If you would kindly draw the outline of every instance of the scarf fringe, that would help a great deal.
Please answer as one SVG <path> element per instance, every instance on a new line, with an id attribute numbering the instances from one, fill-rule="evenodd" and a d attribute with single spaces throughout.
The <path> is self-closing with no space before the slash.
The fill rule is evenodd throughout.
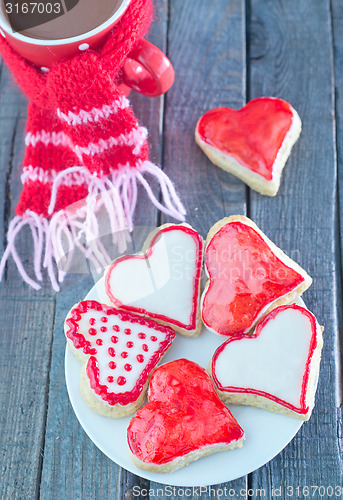
<path id="1" fill-rule="evenodd" d="M 184 221 L 186 212 L 178 197 L 172 182 L 162 170 L 147 160 L 137 167 L 133 168 L 128 165 L 123 166 L 108 177 L 99 178 L 92 174 L 84 167 L 72 167 L 61 172 L 54 179 L 48 213 L 53 216 L 49 219 L 39 215 L 29 209 L 21 216 L 15 216 L 9 225 L 7 236 L 7 246 L 0 262 L 0 282 L 3 276 L 8 258 L 12 257 L 23 280 L 36 290 L 40 290 L 43 279 L 42 270 L 46 269 L 54 290 L 59 291 L 59 287 L 70 267 L 73 255 L 76 248 L 92 263 L 99 273 L 112 262 L 100 238 L 99 209 L 104 209 L 109 220 L 113 243 L 121 254 L 125 252 L 133 227 L 133 216 L 137 200 L 138 184 L 142 185 L 153 205 L 164 213 L 180 221 Z M 59 187 L 68 181 L 75 174 L 84 175 L 89 187 L 88 198 L 54 214 Z M 16 248 L 16 238 L 24 226 L 29 226 L 33 241 L 33 263 L 35 280 L 27 274 Z M 162 203 L 157 199 L 144 175 L 149 174 L 158 182 L 162 196 Z"/>

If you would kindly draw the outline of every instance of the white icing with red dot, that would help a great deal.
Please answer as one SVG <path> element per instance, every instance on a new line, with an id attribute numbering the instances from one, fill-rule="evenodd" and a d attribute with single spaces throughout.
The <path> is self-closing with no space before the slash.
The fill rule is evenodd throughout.
<path id="1" fill-rule="evenodd" d="M 131 323 L 129 329 L 127 321 L 123 321 L 115 315 L 104 316 L 104 312 L 91 309 L 84 313 L 79 321 L 79 331 L 87 341 L 91 342 L 97 351 L 96 357 L 98 361 L 100 384 L 107 386 L 110 392 L 129 392 L 133 390 L 139 377 L 151 358 L 160 348 L 160 343 L 166 339 L 166 333 L 155 330 L 143 325 Z M 106 324 L 106 331 L 102 330 Z"/>

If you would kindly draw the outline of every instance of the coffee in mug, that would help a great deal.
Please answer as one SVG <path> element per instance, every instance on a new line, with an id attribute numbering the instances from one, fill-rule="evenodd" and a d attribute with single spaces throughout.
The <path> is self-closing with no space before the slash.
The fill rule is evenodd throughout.
<path id="1" fill-rule="evenodd" d="M 134 0 L 37 0 L 0 0 L 0 34 L 15 51 L 25 59 L 36 66 L 43 73 L 48 72 L 52 65 L 64 59 L 72 57 L 89 49 L 98 50 Z M 141 39 L 126 58 L 118 82 L 119 89 L 126 95 L 133 89 L 147 96 L 159 96 L 166 92 L 174 82 L 174 70 L 168 58 L 156 47 L 146 40 Z"/>
<path id="2" fill-rule="evenodd" d="M 12 28 L 13 32 L 17 32 L 27 37 L 42 40 L 59 40 L 84 34 L 96 28 L 101 25 L 113 16 L 122 3 L 122 0 L 40 0 L 36 1 L 26 0 L 1 0 L 1 7 L 7 18 Z"/>

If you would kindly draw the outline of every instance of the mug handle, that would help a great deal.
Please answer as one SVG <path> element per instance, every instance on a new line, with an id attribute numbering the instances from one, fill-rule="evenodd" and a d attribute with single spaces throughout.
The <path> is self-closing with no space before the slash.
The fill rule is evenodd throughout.
<path id="1" fill-rule="evenodd" d="M 150 97 L 159 96 L 167 92 L 174 82 L 175 74 L 172 64 L 162 51 L 146 40 L 142 39 L 131 52 L 126 59 L 121 74 L 121 86 L 126 94 L 125 90 L 125 86 L 138 92 Z"/>

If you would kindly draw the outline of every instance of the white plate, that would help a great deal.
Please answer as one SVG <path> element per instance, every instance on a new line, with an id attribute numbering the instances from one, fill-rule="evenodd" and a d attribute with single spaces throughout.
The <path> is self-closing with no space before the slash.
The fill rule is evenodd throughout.
<path id="1" fill-rule="evenodd" d="M 81 364 L 67 348 L 65 358 L 65 368 L 67 388 L 72 406 L 81 425 L 87 434 L 97 447 L 114 462 L 135 474 L 149 480 L 174 486 L 207 486 L 230 481 L 245 475 L 257 469 L 272 459 L 291 441 L 302 425 L 302 421 L 285 416 L 268 412 L 264 410 L 251 407 L 230 405 L 230 410 L 245 432 L 245 442 L 243 448 L 231 451 L 216 453 L 192 463 L 188 466 L 168 474 L 158 474 L 137 468 L 130 459 L 126 437 L 126 431 L 131 417 L 113 419 L 97 415 L 86 405 L 79 391 L 79 379 Z M 205 368 L 215 350 L 225 339 L 214 334 L 204 328 L 198 338 L 187 338 L 177 334 L 171 349 L 162 362 L 166 362 L 183 357 L 193 360 Z M 90 299 L 111 305 L 104 291 L 103 280 L 101 278 L 84 299 Z M 299 298 L 298 303 L 304 305 L 303 301 Z"/>

